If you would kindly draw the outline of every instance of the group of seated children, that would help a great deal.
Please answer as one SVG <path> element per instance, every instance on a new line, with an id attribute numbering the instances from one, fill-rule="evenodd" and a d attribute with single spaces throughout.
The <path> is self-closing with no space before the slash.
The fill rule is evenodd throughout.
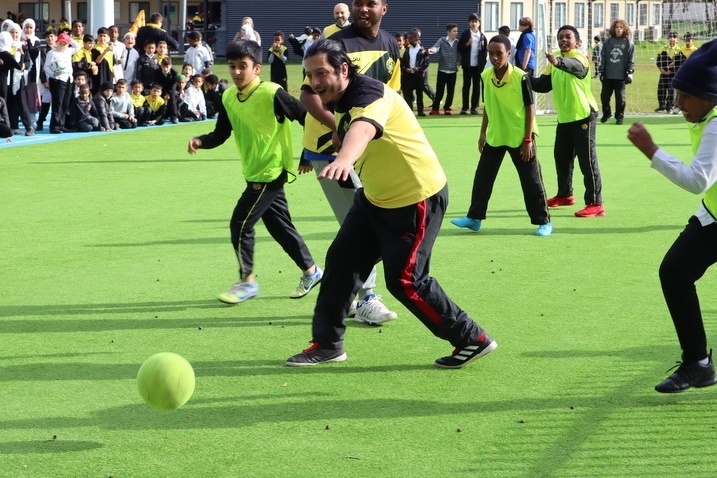
<path id="1" fill-rule="evenodd" d="M 145 85 L 141 79 L 133 79 L 130 85 L 125 79 L 117 80 L 116 85 L 108 81 L 100 84 L 93 96 L 86 72 L 81 70 L 76 73 L 74 79 L 74 91 L 66 119 L 66 130 L 79 132 L 106 131 L 134 128 L 138 126 L 162 125 L 166 122 L 176 123 L 204 120 L 208 118 L 216 118 L 221 100 L 221 85 L 216 75 L 210 74 L 205 78 L 200 74 L 194 74 L 190 65 L 185 65 L 182 74 L 178 74 L 172 67 L 172 63 L 170 57 L 165 57 L 162 61 L 160 72 L 149 85 Z"/>

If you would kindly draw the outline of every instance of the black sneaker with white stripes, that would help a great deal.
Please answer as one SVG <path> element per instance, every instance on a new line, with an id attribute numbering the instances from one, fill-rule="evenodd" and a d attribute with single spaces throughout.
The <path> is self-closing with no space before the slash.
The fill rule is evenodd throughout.
<path id="1" fill-rule="evenodd" d="M 442 368 L 456 369 L 468 364 L 475 360 L 488 354 L 497 348 L 498 344 L 486 334 L 482 333 L 477 342 L 462 348 L 456 348 L 451 355 L 437 359 L 435 362 L 435 366 Z"/>

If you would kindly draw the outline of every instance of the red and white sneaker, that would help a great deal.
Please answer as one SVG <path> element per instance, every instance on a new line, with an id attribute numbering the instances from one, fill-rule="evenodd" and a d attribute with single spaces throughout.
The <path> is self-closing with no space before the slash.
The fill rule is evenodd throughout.
<path id="1" fill-rule="evenodd" d="M 575 204 L 574 196 L 563 197 L 557 196 L 553 196 L 555 197 L 550 198 L 547 202 L 548 207 L 553 208 L 564 206 L 570 206 Z"/>
<path id="2" fill-rule="evenodd" d="M 605 216 L 605 211 L 603 205 L 589 204 L 583 209 L 575 212 L 575 217 L 588 217 Z"/>

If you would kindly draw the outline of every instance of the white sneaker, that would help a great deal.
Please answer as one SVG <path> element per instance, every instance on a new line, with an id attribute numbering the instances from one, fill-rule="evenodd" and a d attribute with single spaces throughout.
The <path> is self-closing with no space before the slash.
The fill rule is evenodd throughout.
<path id="1" fill-rule="evenodd" d="M 348 312 L 347 317 L 355 317 L 359 301 L 353 300 L 350 305 Z"/>
<path id="2" fill-rule="evenodd" d="M 227 304 L 237 304 L 257 296 L 259 291 L 257 282 L 250 283 L 244 282 L 236 282 L 231 289 L 226 292 L 219 294 L 218 299 Z"/>
<path id="3" fill-rule="evenodd" d="M 295 299 L 301 298 L 307 295 L 313 287 L 320 283 L 323 277 L 323 270 L 316 266 L 314 273 L 310 274 L 303 275 L 300 279 L 299 284 L 293 293 L 290 294 L 290 298 Z"/>
<path id="4" fill-rule="evenodd" d="M 363 323 L 370 325 L 380 325 L 386 322 L 394 320 L 398 317 L 395 312 L 391 311 L 381 302 L 380 297 L 374 294 L 370 294 L 358 302 L 354 319 L 356 322 Z"/>

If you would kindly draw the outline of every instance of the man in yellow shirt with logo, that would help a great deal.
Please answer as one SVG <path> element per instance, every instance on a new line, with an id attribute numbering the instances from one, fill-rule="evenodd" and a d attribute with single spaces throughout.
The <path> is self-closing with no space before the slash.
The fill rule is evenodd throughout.
<path id="1" fill-rule="evenodd" d="M 441 226 L 448 200 L 448 192 L 445 174 L 420 125 L 405 101 L 388 85 L 359 73 L 341 44 L 330 38 L 314 43 L 308 50 L 305 66 L 310 85 L 323 103 L 335 112 L 336 128 L 342 146 L 334 160 L 321 170 L 318 178 L 323 181 L 345 181 L 354 170 L 364 186 L 357 190 L 351 207 L 327 253 L 325 273 L 314 312 L 312 328 L 312 346 L 287 360 L 287 366 L 311 366 L 323 363 L 344 361 L 347 357 L 343 347 L 344 321 L 352 299 L 360 286 L 356 278 L 364 280 L 378 261 L 383 260 L 387 289 L 436 336 L 450 342 L 455 348 L 452 354 L 436 360 L 435 365 L 444 368 L 459 368 L 489 353 L 497 347 L 497 343 L 445 294 L 438 281 L 428 274 L 432 248 Z"/>

